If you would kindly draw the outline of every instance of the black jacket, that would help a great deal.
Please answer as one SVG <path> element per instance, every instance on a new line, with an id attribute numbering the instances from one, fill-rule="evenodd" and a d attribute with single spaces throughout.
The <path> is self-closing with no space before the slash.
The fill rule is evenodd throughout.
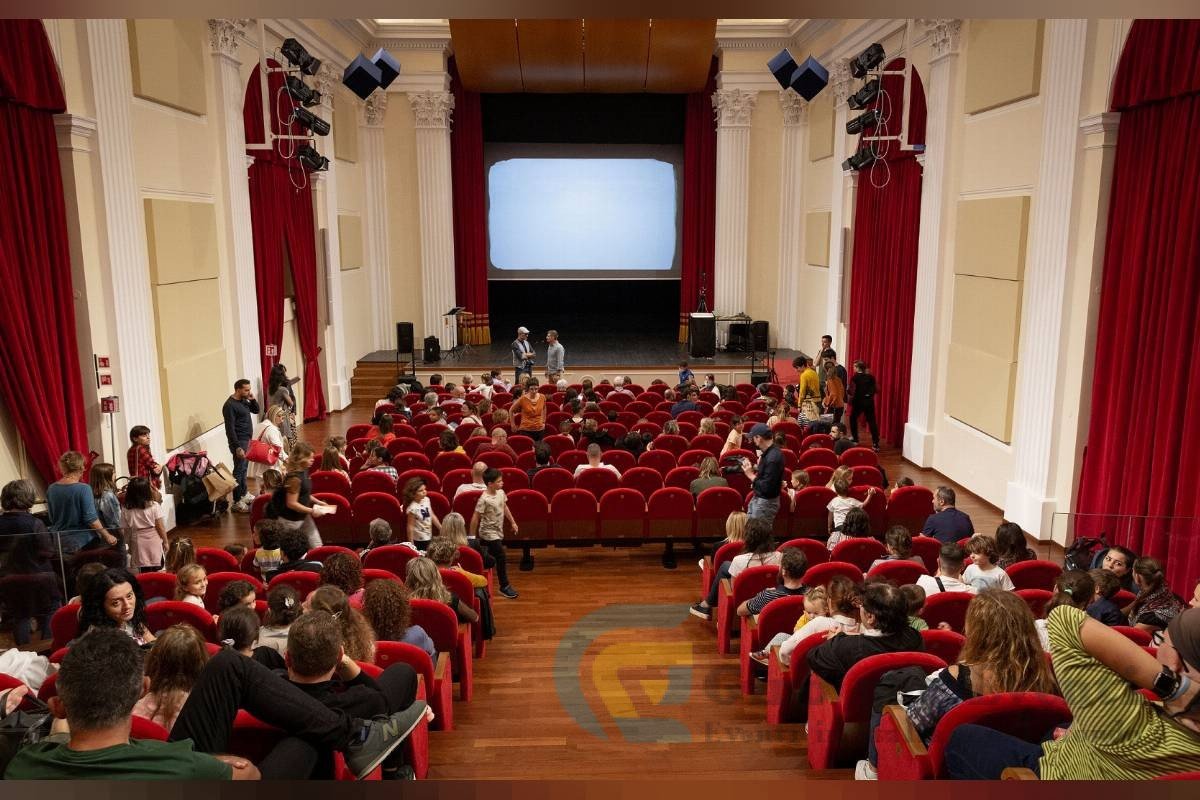
<path id="1" fill-rule="evenodd" d="M 900 633 L 883 636 L 852 635 L 840 634 L 809 652 L 807 658 L 811 670 L 839 690 L 846 674 L 853 665 L 869 656 L 893 652 L 924 651 L 923 640 L 917 631 L 906 625 Z"/>
<path id="2" fill-rule="evenodd" d="M 757 472 L 752 484 L 755 497 L 766 499 L 777 499 L 781 492 L 786 462 L 781 450 L 778 446 L 772 446 L 761 454 L 757 467 Z"/>

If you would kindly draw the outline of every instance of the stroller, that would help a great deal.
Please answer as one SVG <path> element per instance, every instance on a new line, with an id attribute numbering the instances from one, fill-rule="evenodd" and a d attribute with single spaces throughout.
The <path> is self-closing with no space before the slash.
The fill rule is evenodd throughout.
<path id="1" fill-rule="evenodd" d="M 190 525 L 224 512 L 228 507 L 228 502 L 223 499 L 211 502 L 204 478 L 215 469 L 205 451 L 190 452 L 184 451 L 172 456 L 165 467 L 171 485 L 177 492 L 176 519 L 179 525 Z"/>

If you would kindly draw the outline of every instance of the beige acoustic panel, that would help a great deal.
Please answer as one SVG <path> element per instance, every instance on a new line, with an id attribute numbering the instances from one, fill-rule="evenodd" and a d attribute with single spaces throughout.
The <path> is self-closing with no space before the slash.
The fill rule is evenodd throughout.
<path id="1" fill-rule="evenodd" d="M 351 163 L 357 163 L 359 157 L 358 152 L 358 103 L 356 98 L 348 93 L 339 91 L 335 93 L 332 126 L 335 139 L 335 159 Z"/>
<path id="2" fill-rule="evenodd" d="M 946 396 L 946 414 L 1004 443 L 1011 443 L 1011 437 L 1017 363 L 960 345 L 950 343 Z"/>
<path id="3" fill-rule="evenodd" d="M 225 350 L 200 353 L 195 356 L 163 367 L 160 374 L 166 442 L 167 449 L 177 447 L 222 424 L 222 405 L 230 393 L 232 384 L 228 371 Z"/>
<path id="4" fill-rule="evenodd" d="M 953 315 L 951 341 L 1008 361 L 1017 361 L 1023 285 L 1020 281 L 1003 280 L 981 277 L 959 275 L 954 278 Z"/>
<path id="5" fill-rule="evenodd" d="M 968 118 L 962 127 L 963 139 L 963 150 L 960 162 L 960 180 L 959 191 L 964 194 L 1016 190 L 1031 192 L 1038 176 L 1044 108 L 1040 101 L 1008 107 L 994 114 Z"/>
<path id="6" fill-rule="evenodd" d="M 805 250 L 806 263 L 813 266 L 828 267 L 829 263 L 831 213 L 827 211 L 806 213 Z"/>
<path id="7" fill-rule="evenodd" d="M 1012 281 L 1022 280 L 1026 253 L 1030 199 L 1027 195 L 1006 197 L 963 200 L 958 202 L 955 247 L 955 274 L 995 278 Z"/>
<path id="8" fill-rule="evenodd" d="M 213 203 L 146 198 L 144 204 L 151 284 L 161 285 L 217 278 L 219 270 L 219 255 L 215 207 Z"/>
<path id="9" fill-rule="evenodd" d="M 133 90 L 134 96 L 199 115 L 205 114 L 207 109 L 205 76 L 207 64 L 204 55 L 207 33 L 203 19 L 129 19 L 127 23 Z"/>
<path id="10" fill-rule="evenodd" d="M 338 223 L 341 271 L 358 269 L 364 265 L 364 255 L 362 221 L 361 216 L 348 214 L 338 214 Z"/>
<path id="11" fill-rule="evenodd" d="M 157 286 L 152 288 L 155 311 L 159 357 L 162 364 L 167 365 L 192 358 L 201 353 L 224 348 L 221 314 L 222 307 L 218 279 L 211 279 Z"/>
<path id="12" fill-rule="evenodd" d="M 973 114 L 1035 96 L 1039 93 L 1044 22 L 1040 20 L 969 20 L 967 25 L 965 113 Z"/>
<path id="13" fill-rule="evenodd" d="M 834 143 L 834 126 L 835 120 L 830 92 L 825 92 L 808 106 L 808 156 L 810 163 L 832 156 Z"/>

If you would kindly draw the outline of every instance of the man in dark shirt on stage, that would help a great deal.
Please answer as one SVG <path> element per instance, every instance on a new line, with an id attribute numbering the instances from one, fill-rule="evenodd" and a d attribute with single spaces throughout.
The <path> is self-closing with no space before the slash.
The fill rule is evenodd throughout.
<path id="1" fill-rule="evenodd" d="M 955 491 L 947 486 L 940 486 L 936 491 L 934 501 L 935 512 L 928 517 L 921 532 L 924 535 L 933 537 L 944 543 L 953 543 L 975 534 L 970 517 L 955 507 Z"/>
<path id="2" fill-rule="evenodd" d="M 748 516 L 752 518 L 761 518 L 772 525 L 779 508 L 779 501 L 785 470 L 785 459 L 780 448 L 776 447 L 770 428 L 762 422 L 751 428 L 750 435 L 752 440 L 761 453 L 756 467 L 747 459 L 743 457 L 742 464 L 743 472 L 752 482 L 753 495 L 748 507 Z"/>

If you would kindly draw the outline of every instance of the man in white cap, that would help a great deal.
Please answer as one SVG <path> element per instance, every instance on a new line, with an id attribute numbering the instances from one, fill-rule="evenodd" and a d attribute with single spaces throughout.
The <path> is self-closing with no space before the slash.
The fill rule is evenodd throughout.
<path id="1" fill-rule="evenodd" d="M 511 345 L 515 375 L 514 385 L 521 384 L 522 375 L 532 377 L 534 354 L 533 348 L 528 339 L 529 331 L 526 327 L 522 326 L 517 329 L 517 337 Z"/>

